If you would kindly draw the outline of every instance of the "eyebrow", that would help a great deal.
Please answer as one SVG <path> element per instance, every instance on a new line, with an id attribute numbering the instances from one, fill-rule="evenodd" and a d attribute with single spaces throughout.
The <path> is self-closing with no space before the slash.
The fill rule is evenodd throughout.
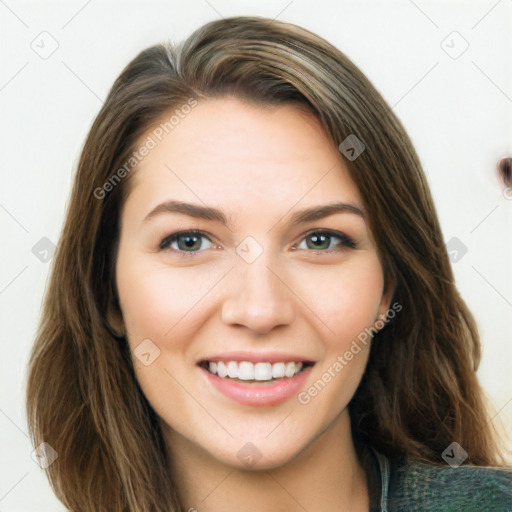
<path id="1" fill-rule="evenodd" d="M 231 224 L 228 218 L 222 210 L 212 207 L 191 203 L 174 200 L 168 200 L 158 205 L 148 213 L 142 223 L 146 223 L 153 218 L 164 213 L 168 214 L 173 213 L 183 214 L 198 219 L 209 221 L 217 222 L 227 227 Z M 295 212 L 289 220 L 289 225 L 294 226 L 309 222 L 313 222 L 338 213 L 347 213 L 357 215 L 364 219 L 366 215 L 362 208 L 351 203 L 339 202 L 336 202 L 327 204 L 314 206 Z"/>

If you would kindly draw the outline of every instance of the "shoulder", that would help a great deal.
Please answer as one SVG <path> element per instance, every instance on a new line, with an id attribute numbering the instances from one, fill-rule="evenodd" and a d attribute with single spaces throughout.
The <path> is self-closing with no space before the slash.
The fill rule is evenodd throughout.
<path id="1" fill-rule="evenodd" d="M 461 511 L 512 512 L 512 469 L 464 465 L 454 468 L 448 465 L 444 466 L 414 462 L 398 464 L 391 461 L 390 469 L 388 495 L 388 512 L 395 512 L 415 510 L 442 512 Z"/>

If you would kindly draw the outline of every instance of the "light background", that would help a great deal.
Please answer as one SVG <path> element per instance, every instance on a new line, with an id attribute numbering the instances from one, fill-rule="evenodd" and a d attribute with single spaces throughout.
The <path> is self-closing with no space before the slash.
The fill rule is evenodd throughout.
<path id="1" fill-rule="evenodd" d="M 31 250 L 43 236 L 57 243 L 79 151 L 89 128 L 115 78 L 127 62 L 146 46 L 169 39 L 179 41 L 208 20 L 235 15 L 261 15 L 299 24 L 323 36 L 347 54 L 371 80 L 403 122 L 417 150 L 431 186 L 446 242 L 455 237 L 468 248 L 466 255 L 459 252 L 453 266 L 460 291 L 477 318 L 483 342 L 483 360 L 478 374 L 496 409 L 494 421 L 510 434 L 512 430 L 511 338 L 512 288 L 512 196 L 507 196 L 495 170 L 499 159 L 512 154 L 512 0 L 458 2 L 442 0 L 358 1 L 241 1 L 207 0 L 155 2 L 88 1 L 36 2 L 0 0 L 0 106 L 1 168 L 0 215 L 3 242 L 0 289 L 2 359 L 0 377 L 0 512 L 63 510 L 50 489 L 43 471 L 32 459 L 24 409 L 26 364 L 39 316 L 39 311 L 51 262 L 42 262 Z M 58 43 L 53 55 L 45 55 Z"/>

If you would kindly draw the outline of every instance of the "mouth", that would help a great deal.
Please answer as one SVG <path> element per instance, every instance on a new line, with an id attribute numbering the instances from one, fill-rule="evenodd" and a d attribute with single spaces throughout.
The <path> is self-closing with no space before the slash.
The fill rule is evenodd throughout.
<path id="1" fill-rule="evenodd" d="M 231 354 L 231 357 L 219 356 L 212 360 L 202 360 L 196 364 L 205 378 L 214 397 L 223 397 L 245 406 L 258 407 L 269 407 L 278 405 L 285 402 L 298 394 L 305 385 L 315 362 L 303 360 L 279 360 L 279 356 L 269 357 L 270 361 L 265 361 L 266 356 L 252 356 L 253 361 L 248 361 L 245 355 L 236 356 Z"/>
<path id="2" fill-rule="evenodd" d="M 235 361 L 231 360 L 219 361 L 212 361 L 204 360 L 197 364 L 208 372 L 222 379 L 227 379 L 245 384 L 272 384 L 284 379 L 291 379 L 315 364 L 310 361 L 287 361 L 269 362 L 260 361 L 254 363 L 250 361 Z"/>

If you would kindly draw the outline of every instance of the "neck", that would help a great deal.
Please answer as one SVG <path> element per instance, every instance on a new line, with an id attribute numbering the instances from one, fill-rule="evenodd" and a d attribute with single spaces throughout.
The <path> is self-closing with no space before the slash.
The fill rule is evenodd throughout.
<path id="1" fill-rule="evenodd" d="M 359 462 L 352 440 L 348 413 L 345 409 L 328 427 L 285 465 L 267 470 L 250 470 L 231 467 L 214 458 L 202 448 L 167 427 L 164 431 L 171 461 L 171 475 L 183 510 L 202 512 L 235 512 L 242 508 L 247 511 L 273 511 L 302 512 L 309 509 L 318 512 L 338 511 L 365 512 L 369 510 L 368 490 L 365 473 Z"/>

